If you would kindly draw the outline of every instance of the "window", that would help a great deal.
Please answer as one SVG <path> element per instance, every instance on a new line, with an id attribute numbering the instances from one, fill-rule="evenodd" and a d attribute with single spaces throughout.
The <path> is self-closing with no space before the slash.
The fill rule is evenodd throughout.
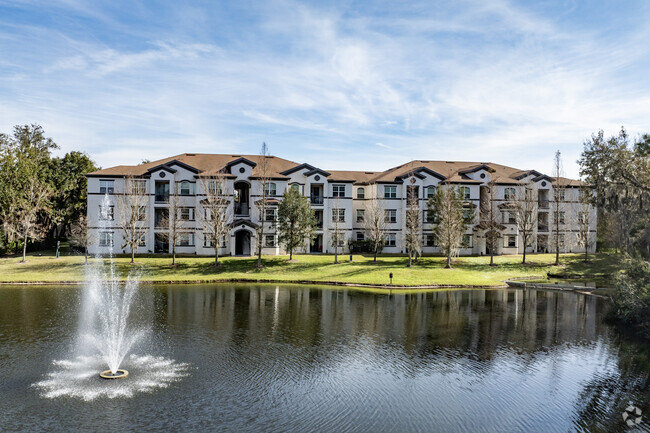
<path id="1" fill-rule="evenodd" d="M 265 195 L 268 197 L 276 196 L 277 189 L 276 188 L 276 184 L 272 182 L 268 182 L 265 186 Z"/>
<path id="2" fill-rule="evenodd" d="M 186 196 L 187 195 L 194 195 L 195 184 L 188 181 L 182 181 L 177 183 L 177 194 Z"/>
<path id="3" fill-rule="evenodd" d="M 222 182 L 218 182 L 215 180 L 209 180 L 208 183 L 208 194 L 212 195 L 213 196 L 219 196 L 223 195 Z"/>
<path id="4" fill-rule="evenodd" d="M 100 180 L 100 193 L 105 194 L 113 194 L 114 192 L 114 181 L 112 180 Z"/>
<path id="5" fill-rule="evenodd" d="M 587 220 L 588 220 L 587 213 L 585 212 L 578 212 L 577 218 L 579 224 L 586 224 Z"/>
<path id="6" fill-rule="evenodd" d="M 335 197 L 344 197 L 345 195 L 345 185 L 333 185 L 332 188 L 332 196 Z"/>
<path id="7" fill-rule="evenodd" d="M 565 224 L 565 212 L 561 211 L 563 212 L 559 212 L 558 217 L 559 223 L 561 224 Z"/>
<path id="8" fill-rule="evenodd" d="M 361 187 L 360 187 L 358 188 L 357 189 L 357 199 L 364 199 L 365 197 L 365 189 Z"/>
<path id="9" fill-rule="evenodd" d="M 436 246 L 435 243 L 435 235 L 433 234 L 425 234 L 424 237 L 424 246 L 427 247 L 432 247 Z"/>
<path id="10" fill-rule="evenodd" d="M 394 233 L 387 233 L 385 239 L 385 246 L 390 247 L 395 247 L 396 245 L 396 234 Z"/>
<path id="11" fill-rule="evenodd" d="M 516 248 L 517 246 L 517 236 L 515 235 L 505 235 L 504 240 L 504 247 L 507 248 Z"/>
<path id="12" fill-rule="evenodd" d="M 194 233 L 179 233 L 178 241 L 177 246 L 194 246 Z"/>
<path id="13" fill-rule="evenodd" d="M 424 211 L 423 212 L 423 221 L 426 223 L 436 223 L 438 222 L 436 216 L 434 212 L 430 210 L 426 210 Z"/>
<path id="14" fill-rule="evenodd" d="M 566 197 L 566 190 L 564 189 L 557 189 L 556 192 L 557 190 L 558 201 L 565 201 Z"/>
<path id="15" fill-rule="evenodd" d="M 99 246 L 102 247 L 112 247 L 113 245 L 113 232 L 100 232 L 99 242 Z"/>
<path id="16" fill-rule="evenodd" d="M 461 186 L 463 187 L 459 187 L 458 191 L 459 191 L 460 198 L 464 200 L 469 200 L 470 198 L 470 189 L 469 187 Z"/>
<path id="17" fill-rule="evenodd" d="M 291 183 L 290 187 L 292 191 L 296 191 L 302 194 L 303 188 L 303 186 L 296 183 L 292 184 Z"/>
<path id="18" fill-rule="evenodd" d="M 392 185 L 385 185 L 384 188 L 384 198 L 396 198 L 397 196 L 397 187 Z"/>
<path id="19" fill-rule="evenodd" d="M 364 241 L 365 239 L 365 234 L 362 232 L 356 232 L 356 240 L 359 241 Z"/>
<path id="20" fill-rule="evenodd" d="M 265 239 L 264 246 L 267 247 L 275 247 L 276 245 L 275 239 L 275 235 L 271 235 L 265 235 Z"/>
<path id="21" fill-rule="evenodd" d="M 265 208 L 265 214 L 264 221 L 271 222 L 275 221 L 276 217 L 276 209 L 274 208 Z"/>
<path id="22" fill-rule="evenodd" d="M 135 213 L 137 214 L 137 221 L 145 221 L 146 219 L 146 206 L 140 206 L 136 209 L 134 208 Z"/>
<path id="23" fill-rule="evenodd" d="M 463 208 L 463 219 L 467 222 L 473 221 L 474 213 L 473 209 L 469 208 Z"/>
<path id="24" fill-rule="evenodd" d="M 203 248 L 204 247 L 208 248 L 212 248 L 214 247 L 214 243 L 212 237 L 208 236 L 204 236 Z"/>
<path id="25" fill-rule="evenodd" d="M 384 210 L 384 222 L 389 223 L 396 223 L 397 221 L 397 210 L 391 209 L 386 209 L 388 210 Z"/>
<path id="26" fill-rule="evenodd" d="M 504 199 L 508 201 L 516 199 L 515 198 L 515 188 L 509 187 L 504 189 Z"/>
<path id="27" fill-rule="evenodd" d="M 435 194 L 435 187 L 433 186 L 430 186 L 425 188 L 426 199 L 433 198 Z"/>
<path id="28" fill-rule="evenodd" d="M 146 180 L 138 180 L 140 179 L 132 181 L 131 190 L 132 194 L 137 195 L 145 195 L 146 193 Z"/>
<path id="29" fill-rule="evenodd" d="M 332 222 L 345 222 L 345 209 L 335 208 L 333 209 L 332 210 Z"/>
<path id="30" fill-rule="evenodd" d="M 464 234 L 463 237 L 462 243 L 464 248 L 472 248 L 472 235 L 470 234 Z"/>
<path id="31" fill-rule="evenodd" d="M 181 207 L 183 208 L 179 208 L 178 215 L 178 220 L 190 221 L 194 221 L 195 218 L 194 209 L 193 207 Z"/>
<path id="32" fill-rule="evenodd" d="M 502 212 L 502 220 L 504 224 L 516 224 L 516 217 L 515 213 L 509 211 L 506 211 Z"/>
<path id="33" fill-rule="evenodd" d="M 558 234 L 558 240 L 557 238 L 558 246 L 559 248 L 563 248 L 565 244 L 565 238 L 564 234 Z"/>
<path id="34" fill-rule="evenodd" d="M 141 247 L 146 247 L 146 232 L 139 232 L 135 234 L 138 241 L 138 246 Z"/>
<path id="35" fill-rule="evenodd" d="M 99 207 L 99 218 L 100 220 L 113 221 L 114 219 L 114 207 L 113 205 L 109 205 L 105 206 L 101 205 Z"/>
<path id="36" fill-rule="evenodd" d="M 360 209 L 356 211 L 356 222 L 359 223 L 363 223 L 365 219 L 365 210 L 361 209 Z"/>

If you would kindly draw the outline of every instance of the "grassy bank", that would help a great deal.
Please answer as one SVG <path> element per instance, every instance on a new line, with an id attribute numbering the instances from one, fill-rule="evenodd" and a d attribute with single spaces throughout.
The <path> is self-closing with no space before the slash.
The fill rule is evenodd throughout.
<path id="1" fill-rule="evenodd" d="M 545 278 L 550 271 L 577 278 L 591 278 L 615 269 L 617 257 L 609 255 L 595 255 L 589 263 L 582 262 L 583 256 L 576 254 L 562 255 L 563 266 L 559 267 L 552 266 L 554 255 L 528 255 L 528 265 L 521 265 L 521 256 L 504 256 L 494 258 L 497 266 L 489 267 L 489 257 L 463 257 L 456 259 L 453 269 L 444 269 L 444 257 L 423 257 L 411 268 L 406 267 L 407 258 L 398 256 L 381 256 L 375 264 L 370 257 L 356 255 L 351 263 L 348 256 L 338 256 L 342 263 L 334 265 L 332 255 L 297 255 L 291 263 L 286 256 L 265 256 L 263 269 L 255 269 L 255 258 L 225 257 L 220 259 L 221 267 L 214 269 L 212 257 L 181 257 L 177 259 L 177 267 L 170 267 L 171 259 L 166 257 L 137 257 L 136 263 L 132 265 L 127 257 L 119 257 L 115 259 L 118 278 L 124 279 L 132 272 L 137 272 L 144 282 L 203 282 L 239 280 L 244 281 L 348 283 L 356 284 L 384 285 L 389 283 L 389 274 L 393 272 L 393 284 L 397 286 L 472 286 L 476 287 L 503 286 L 505 280 L 515 278 Z M 26 263 L 19 263 L 20 258 L 0 258 L 0 283 L 55 282 L 83 282 L 86 267 L 82 256 L 63 256 L 57 259 L 51 256 L 30 255 Z M 103 259 L 90 259 L 91 263 Z"/>

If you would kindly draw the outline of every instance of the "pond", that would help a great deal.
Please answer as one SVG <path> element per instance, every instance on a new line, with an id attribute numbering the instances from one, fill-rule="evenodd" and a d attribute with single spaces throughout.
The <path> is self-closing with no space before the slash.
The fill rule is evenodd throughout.
<path id="1" fill-rule="evenodd" d="M 537 290 L 461 290 L 385 295 L 327 288 L 265 285 L 202 285 L 194 286 L 140 287 L 135 317 L 149 324 L 149 331 L 121 365 L 131 373 L 127 379 L 105 381 L 96 376 L 102 366 L 91 366 L 89 375 L 78 373 L 85 361 L 73 355 L 81 289 L 69 287 L 0 287 L 0 428 L 4 431 L 180 431 L 285 432 L 289 431 L 372 432 L 504 432 L 629 431 L 621 417 L 630 402 L 645 412 L 637 431 L 650 431 L 650 351 L 647 345 L 624 338 L 602 320 L 608 308 L 608 300 L 574 293 Z"/>

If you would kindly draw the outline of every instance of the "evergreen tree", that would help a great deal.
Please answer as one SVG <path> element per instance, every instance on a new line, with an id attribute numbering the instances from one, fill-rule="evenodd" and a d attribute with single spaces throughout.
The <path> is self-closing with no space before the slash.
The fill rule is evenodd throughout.
<path id="1" fill-rule="evenodd" d="M 310 202 L 307 197 L 303 197 L 297 189 L 293 188 L 289 188 L 283 195 L 283 199 L 278 208 L 278 240 L 282 244 L 289 253 L 291 261 L 294 250 L 305 245 L 305 240 L 309 239 L 311 241 L 317 223 L 314 211 L 311 208 Z"/>

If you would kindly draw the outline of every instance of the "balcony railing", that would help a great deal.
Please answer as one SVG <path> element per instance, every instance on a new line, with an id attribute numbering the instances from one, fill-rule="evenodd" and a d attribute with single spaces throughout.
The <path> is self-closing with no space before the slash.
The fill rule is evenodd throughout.
<path id="1" fill-rule="evenodd" d="M 539 200 L 538 203 L 538 207 L 541 209 L 548 209 L 549 207 L 549 201 L 547 200 Z"/>
<path id="2" fill-rule="evenodd" d="M 548 225 L 538 225 L 538 232 L 548 232 Z"/>
<path id="3" fill-rule="evenodd" d="M 155 202 L 160 203 L 167 203 L 169 200 L 169 195 L 167 194 L 156 194 L 155 197 Z"/>
<path id="4" fill-rule="evenodd" d="M 323 196 L 313 196 L 312 194 L 311 199 L 311 204 L 314 205 L 323 205 L 324 201 L 324 200 Z"/>

